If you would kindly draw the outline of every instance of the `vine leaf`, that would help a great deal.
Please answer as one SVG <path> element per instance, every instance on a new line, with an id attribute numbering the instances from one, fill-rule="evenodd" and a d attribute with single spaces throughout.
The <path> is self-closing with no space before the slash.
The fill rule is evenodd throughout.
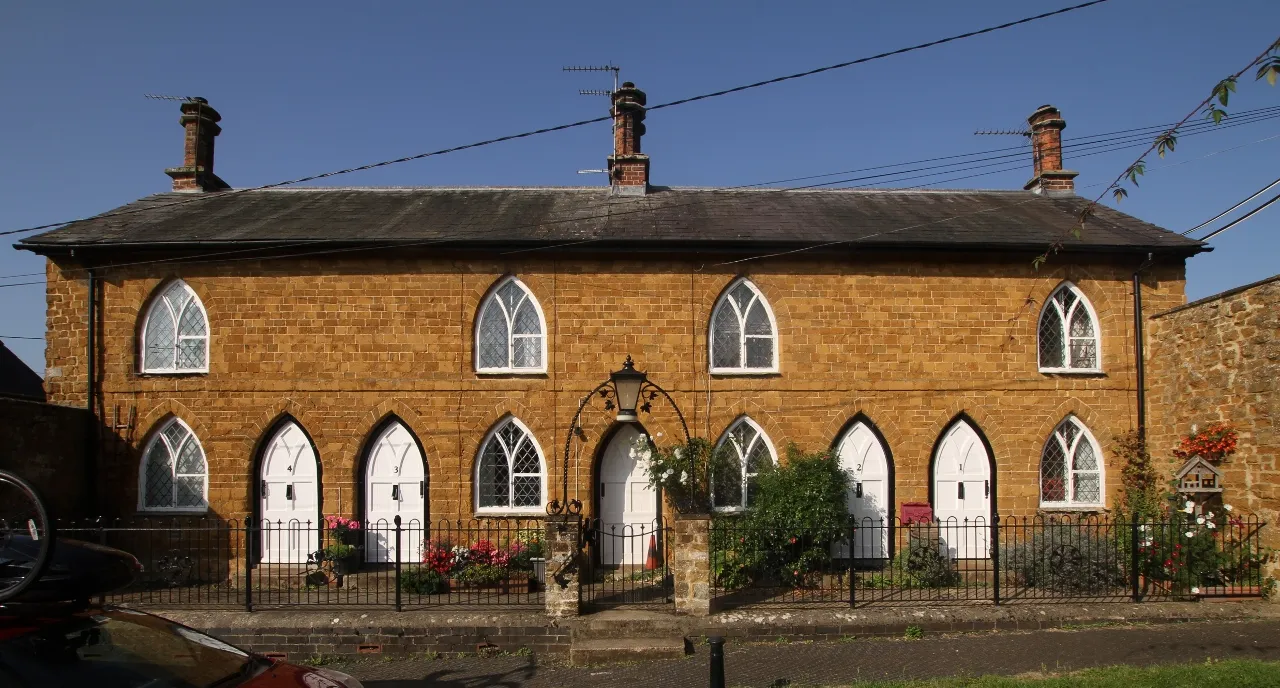
<path id="1" fill-rule="evenodd" d="M 1121 187 L 1116 187 L 1112 192 L 1114 200 L 1118 202 L 1128 197 L 1128 191 Z"/>
<path id="2" fill-rule="evenodd" d="M 1219 82 L 1214 88 L 1211 95 L 1217 98 L 1220 104 L 1225 107 L 1228 103 L 1230 94 L 1236 91 L 1236 77 L 1229 77 Z"/>
<path id="3" fill-rule="evenodd" d="M 1177 140 L 1177 136 L 1173 131 L 1169 131 L 1157 138 L 1156 143 L 1156 148 L 1160 158 L 1164 158 L 1167 152 L 1173 152 L 1176 146 Z"/>
<path id="4" fill-rule="evenodd" d="M 1264 61 L 1257 71 L 1256 80 L 1262 80 L 1264 77 L 1271 86 L 1275 86 L 1277 81 L 1277 76 L 1280 76 L 1280 55 L 1273 55 Z"/>

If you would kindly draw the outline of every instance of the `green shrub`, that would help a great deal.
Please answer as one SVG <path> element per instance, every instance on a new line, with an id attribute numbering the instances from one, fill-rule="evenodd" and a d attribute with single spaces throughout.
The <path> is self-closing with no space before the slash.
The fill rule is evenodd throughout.
<path id="1" fill-rule="evenodd" d="M 354 545 L 338 543 L 334 543 L 325 547 L 323 551 L 324 556 L 327 560 L 331 560 L 345 559 L 354 556 L 357 552 L 357 547 Z"/>
<path id="2" fill-rule="evenodd" d="M 1030 541 L 1002 548 L 1001 565 L 1006 570 L 1015 572 L 1021 582 L 1034 587 L 1070 593 L 1097 594 L 1124 588 L 1127 550 L 1118 546 L 1116 539 L 1100 529 L 1087 526 L 1057 525 L 1036 530 Z"/>
<path id="3" fill-rule="evenodd" d="M 422 595 L 442 593 L 448 591 L 447 579 L 439 573 L 429 568 L 420 567 L 403 571 L 400 578 L 400 582 L 402 590 L 409 593 Z"/>
<path id="4" fill-rule="evenodd" d="M 713 524 L 711 544 L 712 555 L 711 568 L 717 584 L 727 589 L 736 589 L 752 585 L 810 586 L 819 583 L 822 574 L 832 568 L 832 545 L 846 537 L 849 525 L 845 496 L 848 477 L 829 453 L 806 454 L 792 444 L 782 466 L 761 468 L 750 490 L 749 510 L 743 515 L 718 517 Z"/>
<path id="5" fill-rule="evenodd" d="M 960 582 L 961 576 L 955 567 L 954 562 L 944 551 L 936 526 L 912 526 L 909 532 L 907 547 L 899 551 L 891 563 L 893 579 L 900 587 L 911 588 L 932 588 L 953 586 Z"/>
<path id="6" fill-rule="evenodd" d="M 468 566 L 459 572 L 454 574 L 454 579 L 461 582 L 479 586 L 496 584 L 507 578 L 507 569 L 491 564 L 477 564 Z"/>
<path id="7" fill-rule="evenodd" d="M 658 448 L 647 435 L 640 435 L 631 449 L 632 455 L 641 461 L 649 478 L 650 485 L 661 491 L 674 509 L 681 513 L 709 513 L 711 509 L 710 487 L 712 475 L 727 475 L 739 469 L 731 450 L 722 446 L 718 452 L 711 443 L 701 438 L 693 438 L 686 443 Z"/>

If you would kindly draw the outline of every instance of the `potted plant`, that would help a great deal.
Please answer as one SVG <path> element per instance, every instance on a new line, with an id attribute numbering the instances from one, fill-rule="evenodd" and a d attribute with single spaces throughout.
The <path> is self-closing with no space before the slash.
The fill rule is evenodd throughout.
<path id="1" fill-rule="evenodd" d="M 531 580 L 541 583 L 545 581 L 545 558 L 541 532 L 535 529 L 520 530 L 509 539 L 507 550 L 510 556 L 509 565 L 512 569 L 531 573 Z"/>
<path id="2" fill-rule="evenodd" d="M 696 437 L 686 442 L 664 447 L 657 447 L 648 435 L 639 435 L 631 449 L 632 457 L 641 462 L 649 478 L 650 485 L 660 490 L 674 509 L 680 514 L 709 514 L 711 510 L 711 480 L 713 475 L 719 473 L 724 474 L 737 469 L 732 453 L 725 450 L 717 451 L 709 441 Z"/>
<path id="3" fill-rule="evenodd" d="M 352 574 L 359 570 L 360 562 L 360 549 L 356 546 L 343 543 L 334 543 L 325 547 L 323 551 L 325 559 L 331 563 L 334 575 L 343 576 Z"/>
<path id="4" fill-rule="evenodd" d="M 357 520 L 335 515 L 326 515 L 324 519 L 326 528 L 336 541 L 349 545 L 356 546 L 360 545 L 361 525 Z"/>

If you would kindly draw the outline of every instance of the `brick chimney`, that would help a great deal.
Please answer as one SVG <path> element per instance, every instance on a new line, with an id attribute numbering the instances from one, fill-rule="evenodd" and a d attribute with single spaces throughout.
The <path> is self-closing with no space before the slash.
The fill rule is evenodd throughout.
<path id="1" fill-rule="evenodd" d="M 641 153 L 641 139 L 645 132 L 645 113 L 646 95 L 631 82 L 626 82 L 612 95 L 614 116 L 614 154 L 608 158 L 608 169 L 611 182 L 611 190 L 614 195 L 638 196 L 647 194 L 649 179 L 649 157 Z"/>
<path id="2" fill-rule="evenodd" d="M 214 174 L 214 139 L 222 131 L 217 123 L 221 118 L 218 112 L 209 105 L 206 99 L 197 97 L 182 102 L 180 123 L 184 128 L 184 161 L 181 167 L 169 168 L 164 171 L 173 179 L 172 190 L 176 192 L 194 192 L 227 190 L 230 186 Z"/>
<path id="3" fill-rule="evenodd" d="M 1049 196 L 1074 195 L 1074 179 L 1079 173 L 1063 169 L 1062 139 L 1061 132 L 1067 126 L 1058 109 L 1050 105 L 1046 105 L 1037 109 L 1029 118 L 1033 154 L 1034 176 L 1023 188 L 1032 192 Z"/>

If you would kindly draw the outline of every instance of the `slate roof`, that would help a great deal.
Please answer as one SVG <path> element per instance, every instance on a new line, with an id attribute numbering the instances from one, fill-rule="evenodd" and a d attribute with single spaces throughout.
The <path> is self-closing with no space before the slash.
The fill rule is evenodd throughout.
<path id="1" fill-rule="evenodd" d="M 317 242 L 493 246 L 570 244 L 565 248 L 657 248 L 756 249 L 766 246 L 844 245 L 1038 251 L 1054 241 L 1063 241 L 1067 249 L 1118 251 L 1165 251 L 1190 254 L 1209 249 L 1205 245 L 1101 205 L 1078 240 L 1071 235 L 1088 200 L 1076 196 L 1046 197 L 1023 191 L 951 190 L 824 190 L 655 188 L 644 197 L 611 197 L 606 187 L 585 188 L 299 188 L 221 192 L 200 195 L 167 193 L 150 196 L 108 213 L 115 216 L 84 220 L 23 240 L 19 246 L 42 252 L 70 247 L 167 247 L 190 249 L 224 244 Z"/>

